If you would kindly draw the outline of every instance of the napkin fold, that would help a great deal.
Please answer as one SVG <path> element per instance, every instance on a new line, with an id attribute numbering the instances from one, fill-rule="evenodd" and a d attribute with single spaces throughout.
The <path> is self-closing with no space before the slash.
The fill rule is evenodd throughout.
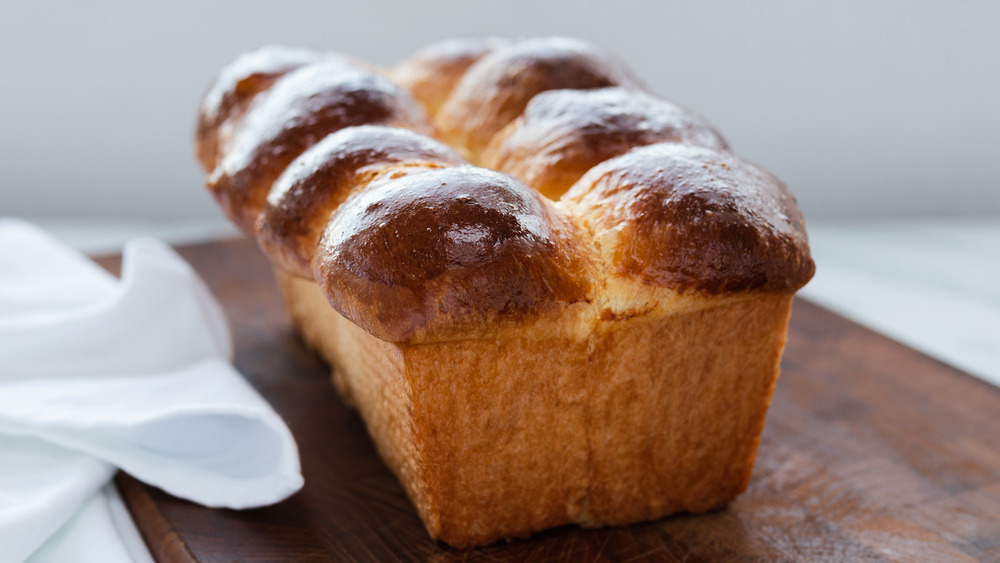
<path id="1" fill-rule="evenodd" d="M 28 557 L 109 480 L 117 467 L 178 497 L 209 506 L 239 509 L 272 504 L 290 496 L 302 486 L 297 449 L 284 422 L 229 364 L 233 346 L 221 308 L 193 270 L 167 244 L 151 239 L 133 240 L 124 247 L 121 281 L 31 225 L 13 219 L 0 219 L 0 561 L 19 561 Z"/>

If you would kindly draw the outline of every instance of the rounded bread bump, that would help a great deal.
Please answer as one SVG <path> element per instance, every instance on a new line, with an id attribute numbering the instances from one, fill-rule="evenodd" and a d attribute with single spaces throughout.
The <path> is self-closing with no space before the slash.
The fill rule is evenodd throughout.
<path id="1" fill-rule="evenodd" d="M 684 144 L 664 143 L 638 148 L 598 165 L 581 178 L 564 197 L 600 242 L 605 261 L 610 262 L 610 273 L 655 286 L 712 294 L 746 291 L 794 291 L 809 281 L 816 268 L 810 256 L 804 223 L 793 196 L 777 177 L 727 152 Z"/>
<path id="2" fill-rule="evenodd" d="M 520 115 L 531 99 L 540 92 L 556 89 L 587 89 L 614 86 L 639 86 L 622 64 L 584 42 L 560 37 L 549 37 L 522 40 L 494 51 L 480 59 L 468 69 L 441 107 L 434 120 L 435 126 L 448 143 L 458 148 L 473 162 L 478 162 L 479 156 L 495 134 Z"/>
<path id="3" fill-rule="evenodd" d="M 300 67 L 328 58 L 342 58 L 334 55 L 327 55 L 311 50 L 280 45 L 268 45 L 242 55 L 224 67 L 204 96 L 200 108 L 196 130 L 196 155 L 205 172 L 209 173 L 216 168 L 221 149 L 231 135 L 234 123 L 240 119 L 255 96 L 268 89 L 281 76 Z"/>
<path id="4" fill-rule="evenodd" d="M 362 188 L 382 174 L 402 175 L 410 171 L 433 167 L 457 166 L 465 163 L 454 150 L 442 143 L 404 128 L 373 125 L 344 128 L 330 135 L 306 151 L 288 166 L 273 185 L 257 224 L 257 239 L 260 246 L 276 264 L 303 277 L 313 278 L 312 260 L 324 229 L 337 208 L 352 192 Z"/>
<path id="5" fill-rule="evenodd" d="M 314 264 L 316 277 L 334 308 L 373 335 L 388 341 L 407 340 L 420 330 L 444 331 L 496 320 L 516 320 L 552 308 L 591 299 L 592 248 L 586 235 L 553 207 L 552 203 L 515 178 L 487 169 L 465 166 L 427 171 L 374 183 L 342 204 L 325 230 Z"/>
<path id="6" fill-rule="evenodd" d="M 246 232 L 252 234 L 256 220 L 274 181 L 296 157 L 331 133 L 346 127 L 368 124 L 384 124 L 404 127 L 423 133 L 430 133 L 430 127 L 422 110 L 409 94 L 389 80 L 368 70 L 336 61 L 325 61 L 302 67 L 283 76 L 248 109 L 224 149 L 224 155 L 208 181 L 208 186 L 232 220 Z"/>
<path id="7" fill-rule="evenodd" d="M 591 168 L 610 158 L 623 154 L 635 147 L 661 142 L 683 142 L 727 151 L 727 143 L 707 120 L 672 103 L 637 90 L 616 87 L 590 90 L 552 90 L 540 93 L 531 100 L 521 115 L 495 136 L 482 157 L 483 165 L 518 177 L 552 199 L 557 199 Z"/>
<path id="8" fill-rule="evenodd" d="M 446 39 L 428 45 L 397 65 L 391 72 L 391 78 L 412 93 L 415 99 L 423 105 L 426 112 L 432 118 L 458 82 L 470 66 L 484 56 L 510 43 L 509 39 L 490 36 L 473 36 Z"/>

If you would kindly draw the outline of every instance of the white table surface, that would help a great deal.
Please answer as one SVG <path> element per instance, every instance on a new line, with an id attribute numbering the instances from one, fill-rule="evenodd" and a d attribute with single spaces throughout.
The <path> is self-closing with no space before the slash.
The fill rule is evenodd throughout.
<path id="1" fill-rule="evenodd" d="M 809 221 L 810 241 L 818 272 L 801 294 L 815 302 L 993 384 L 1000 385 L 1000 218 L 989 220 L 910 220 L 837 222 Z M 68 244 L 92 256 L 119 252 L 126 240 L 139 236 L 154 236 L 176 245 L 240 236 L 233 227 L 217 222 L 153 223 L 43 219 L 33 221 Z M 89 504 L 59 535 L 80 537 L 81 547 L 108 544 L 108 550 L 96 549 L 82 560 L 97 561 L 125 549 L 133 560 L 149 561 L 149 556 L 113 487 L 108 487 L 99 501 Z M 32 559 L 39 561 L 56 561 L 66 554 L 64 541 L 58 554 L 47 544 Z M 113 529 L 95 524 L 109 519 L 115 524 Z"/>

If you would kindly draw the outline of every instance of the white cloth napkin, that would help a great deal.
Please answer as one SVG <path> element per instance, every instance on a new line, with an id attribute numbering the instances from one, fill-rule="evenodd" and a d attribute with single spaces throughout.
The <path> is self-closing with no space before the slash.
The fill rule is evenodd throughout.
<path id="1" fill-rule="evenodd" d="M 231 366 L 232 343 L 220 306 L 190 267 L 164 243 L 151 239 L 137 239 L 125 245 L 121 281 L 31 225 L 18 220 L 0 219 L 0 561 L 22 561 L 32 554 L 107 483 L 117 467 L 176 496 L 208 506 L 239 509 L 272 504 L 290 496 L 303 485 L 296 445 L 283 421 Z"/>

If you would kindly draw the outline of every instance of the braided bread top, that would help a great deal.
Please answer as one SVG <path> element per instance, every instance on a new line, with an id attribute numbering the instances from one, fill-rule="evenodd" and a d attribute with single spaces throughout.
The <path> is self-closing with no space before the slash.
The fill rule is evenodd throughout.
<path id="1" fill-rule="evenodd" d="M 707 301 L 760 292 L 794 292 L 814 274 L 801 214 L 786 187 L 771 174 L 731 154 L 725 141 L 705 119 L 648 93 L 620 63 L 583 42 L 561 38 L 527 39 L 469 38 L 448 40 L 429 46 L 387 73 L 348 57 L 270 46 L 241 57 L 224 69 L 203 102 L 196 139 L 198 157 L 208 176 L 208 187 L 230 218 L 253 238 L 278 267 L 318 282 L 335 310 L 379 338 L 397 342 L 431 341 L 491 334 L 532 321 L 572 318 L 586 331 L 602 320 L 628 317 L 682 303 L 691 308 Z"/>

